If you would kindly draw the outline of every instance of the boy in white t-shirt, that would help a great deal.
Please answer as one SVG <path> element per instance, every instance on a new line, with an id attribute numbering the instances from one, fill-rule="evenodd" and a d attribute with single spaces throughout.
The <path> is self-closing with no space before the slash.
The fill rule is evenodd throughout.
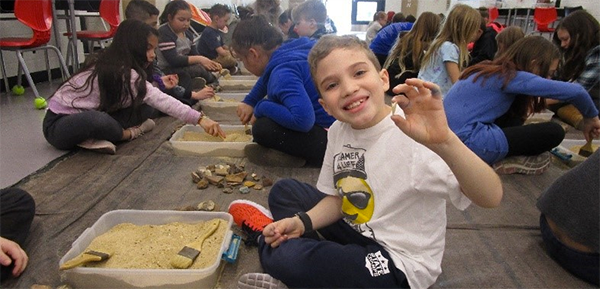
<path id="1" fill-rule="evenodd" d="M 330 127 L 326 154 L 316 187 L 290 179 L 281 180 L 272 187 L 269 197 L 270 212 L 258 204 L 243 200 L 231 202 L 229 209 L 235 221 L 248 235 L 247 242 L 258 242 L 261 265 L 267 274 L 253 273 L 243 275 L 238 282 L 239 288 L 309 288 L 426 288 L 432 285 L 440 274 L 445 241 L 446 217 L 446 200 L 462 211 L 472 202 L 483 207 L 498 207 L 503 194 L 500 179 L 490 167 L 464 145 L 448 127 L 438 86 L 418 79 L 409 79 L 393 91 L 399 94 L 392 99 L 402 109 L 395 110 L 384 103 L 384 93 L 389 87 L 387 71 L 381 69 L 377 59 L 364 42 L 353 36 L 323 36 L 311 51 L 309 59 L 313 79 L 321 95 L 320 104 L 338 120 Z"/>

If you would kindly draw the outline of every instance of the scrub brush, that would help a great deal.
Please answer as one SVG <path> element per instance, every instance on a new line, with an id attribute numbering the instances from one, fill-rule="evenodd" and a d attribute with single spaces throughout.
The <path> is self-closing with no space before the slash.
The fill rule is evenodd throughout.
<path id="1" fill-rule="evenodd" d="M 190 267 L 195 259 L 198 257 L 201 251 L 203 242 L 210 236 L 214 233 L 219 225 L 219 221 L 212 221 L 208 226 L 205 233 L 197 238 L 194 242 L 187 244 L 184 248 L 180 250 L 178 254 L 173 257 L 170 262 L 171 266 L 178 269 L 186 269 Z"/>

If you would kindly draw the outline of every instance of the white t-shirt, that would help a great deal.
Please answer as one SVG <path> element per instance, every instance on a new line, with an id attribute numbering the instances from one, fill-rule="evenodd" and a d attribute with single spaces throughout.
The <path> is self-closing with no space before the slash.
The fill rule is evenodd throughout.
<path id="1" fill-rule="evenodd" d="M 445 64 L 445 62 L 453 62 L 458 64 L 459 60 L 459 49 L 457 45 L 446 40 L 435 53 L 431 61 L 421 68 L 418 75 L 418 78 L 423 80 L 432 82 L 438 85 L 442 93 L 442 97 L 444 97 L 452 86 L 453 84 L 448 74 Z"/>
<path id="2" fill-rule="evenodd" d="M 328 143 L 324 161 L 316 187 L 327 195 L 345 195 L 341 210 L 348 215 L 353 215 L 358 212 L 357 224 L 345 219 L 353 228 L 365 236 L 375 240 L 389 252 L 397 268 L 403 271 L 407 277 L 411 288 L 426 288 L 432 285 L 441 273 L 441 264 L 445 242 L 446 220 L 446 200 L 449 199 L 458 209 L 463 210 L 469 206 L 471 202 L 461 191 L 457 180 L 447 165 L 439 156 L 406 135 L 387 117 L 375 126 L 361 130 L 352 129 L 349 124 L 336 121 L 330 128 L 328 135 Z M 372 274 L 384 274 L 387 272 L 372 272 Z"/>

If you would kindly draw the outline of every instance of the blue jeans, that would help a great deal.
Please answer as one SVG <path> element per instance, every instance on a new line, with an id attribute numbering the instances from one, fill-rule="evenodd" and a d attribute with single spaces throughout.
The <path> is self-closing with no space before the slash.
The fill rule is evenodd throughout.
<path id="1" fill-rule="evenodd" d="M 354 230 L 345 221 L 341 220 L 317 231 L 326 240 L 321 240 L 315 232 L 293 239 L 286 241 L 276 248 L 272 248 L 260 237 L 259 246 L 259 257 L 265 272 L 278 279 L 291 288 L 409 288 L 405 274 L 400 270 L 396 268 L 389 254 L 383 247 L 373 240 L 363 236 Z M 311 185 L 291 179 L 284 179 L 279 181 L 272 187 L 269 197 L 269 207 L 275 220 L 290 217 L 300 211 L 307 211 L 313 207 L 326 196 Z M 389 272 L 382 271 L 379 265 L 388 266 Z M 376 262 L 387 259 L 388 264 Z"/>
<path id="2" fill-rule="evenodd" d="M 600 270 L 599 265 L 600 259 L 598 253 L 585 253 L 570 248 L 566 246 L 555 237 L 548 224 L 544 215 L 542 214 L 540 218 L 540 227 L 543 240 L 546 246 L 547 253 L 551 257 L 565 269 L 577 277 L 598 287 L 600 279 Z"/>

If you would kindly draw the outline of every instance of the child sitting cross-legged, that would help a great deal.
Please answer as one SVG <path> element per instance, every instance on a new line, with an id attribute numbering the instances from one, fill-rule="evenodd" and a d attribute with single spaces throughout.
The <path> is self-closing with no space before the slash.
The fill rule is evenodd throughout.
<path id="1" fill-rule="evenodd" d="M 327 149 L 316 187 L 291 179 L 280 180 L 272 187 L 269 197 L 269 211 L 257 204 L 243 200 L 232 202 L 228 208 L 235 221 L 248 235 L 248 242 L 257 242 L 261 265 L 266 273 L 250 273 L 240 277 L 238 288 L 365 288 L 427 288 L 432 285 L 440 274 L 445 239 L 447 199 L 461 211 L 473 203 L 483 207 L 498 207 L 503 194 L 500 179 L 490 167 L 464 145 L 448 127 L 438 86 L 418 79 L 408 79 L 405 84 L 396 87 L 394 100 L 399 109 L 385 105 L 384 94 L 389 85 L 387 71 L 380 69 L 378 60 L 365 43 L 354 36 L 326 36 L 321 38 L 309 55 L 312 76 L 321 95 L 320 104 L 338 120 L 329 129 Z M 273 287 L 261 287 L 263 282 L 272 282 Z"/>
<path id="2" fill-rule="evenodd" d="M 231 10 L 226 5 L 220 4 L 214 4 L 211 8 L 209 13 L 212 21 L 210 25 L 205 28 L 198 41 L 198 52 L 202 55 L 219 63 L 233 74 L 237 73 L 237 61 L 232 55 L 228 47 L 224 45 L 222 30 L 227 28 L 227 24 L 231 16 Z"/>
<path id="3" fill-rule="evenodd" d="M 104 153 L 116 154 L 115 142 L 132 140 L 153 129 L 155 124 L 151 118 L 157 110 L 191 124 L 198 124 L 210 135 L 225 137 L 224 133 L 217 122 L 206 118 L 204 114 L 162 92 L 148 81 L 147 74 L 156 56 L 155 51 L 158 44 L 158 30 L 140 21 L 129 19 L 120 24 L 111 45 L 96 58 L 61 85 L 48 101 L 48 108 L 43 123 L 43 132 L 47 141 L 57 149 L 69 150 L 78 147 Z"/>
<path id="4" fill-rule="evenodd" d="M 600 121 L 598 117 L 598 111 L 586 90 L 579 84 L 553 80 L 549 79 L 557 69 L 560 57 L 558 49 L 548 40 L 540 36 L 527 36 L 514 44 L 505 52 L 491 62 L 483 62 L 467 68 L 447 94 L 443 104 L 450 128 L 457 134 L 464 143 L 487 163 L 494 166 L 497 172 L 503 174 L 519 173 L 524 174 L 541 174 L 550 166 L 550 151 L 564 140 L 565 132 L 561 125 L 551 121 L 524 125 L 526 118 L 534 113 L 541 112 L 546 106 L 546 99 L 554 99 L 571 103 L 583 113 L 583 132 L 587 141 L 600 136 Z"/>

